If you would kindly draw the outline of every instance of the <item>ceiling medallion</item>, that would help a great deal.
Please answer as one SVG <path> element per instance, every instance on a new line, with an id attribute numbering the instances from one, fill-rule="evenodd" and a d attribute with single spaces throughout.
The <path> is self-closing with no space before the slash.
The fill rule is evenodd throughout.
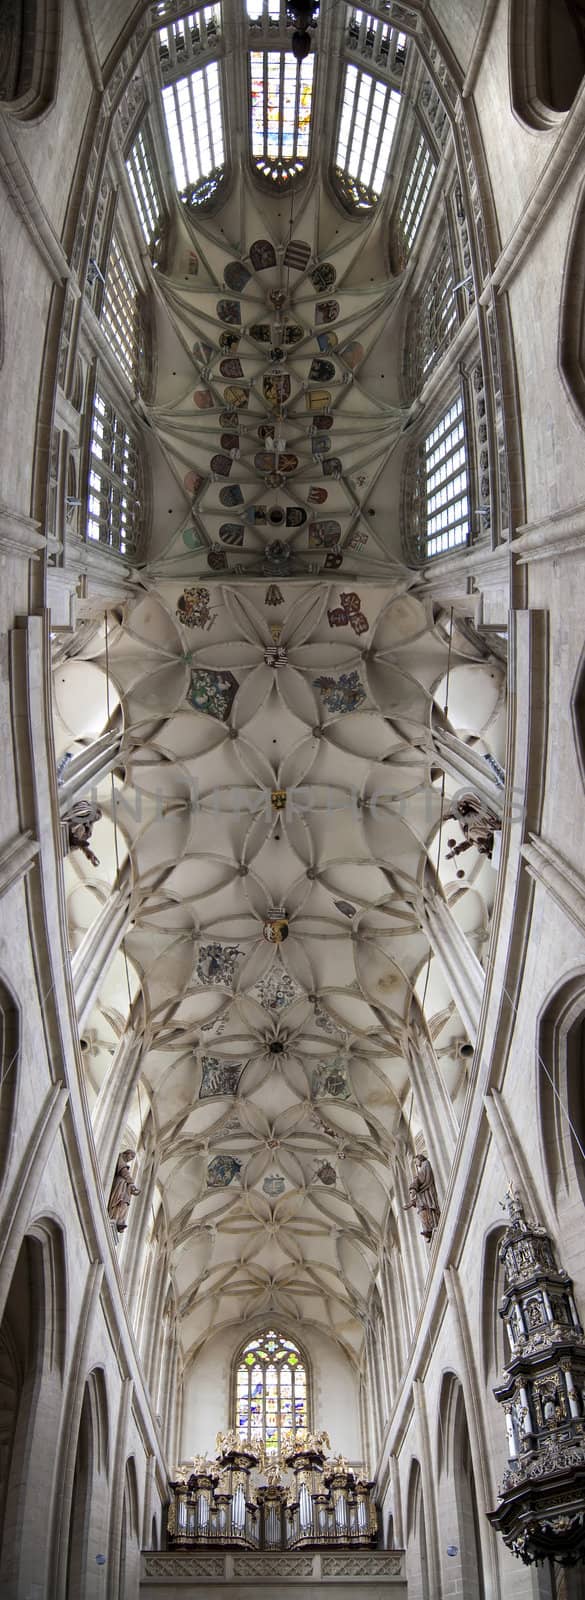
<path id="1" fill-rule="evenodd" d="M 522 1203 L 511 1183 L 507 1197 L 509 1221 L 499 1252 L 505 1275 L 504 1293 L 500 1308 L 511 1350 L 503 1380 L 494 1390 L 495 1397 L 504 1408 L 508 1441 L 508 1466 L 501 1486 L 499 1506 L 488 1518 L 512 1552 L 528 1565 L 548 1559 L 566 1567 L 585 1562 L 585 1338 L 573 1298 L 572 1281 L 562 1267 L 557 1267 L 551 1240 L 542 1226 L 526 1219 Z"/>
<path id="2" fill-rule="evenodd" d="M 275 907 L 263 924 L 263 937 L 269 944 L 281 944 L 288 938 L 289 928 L 287 915 L 284 907 Z"/>

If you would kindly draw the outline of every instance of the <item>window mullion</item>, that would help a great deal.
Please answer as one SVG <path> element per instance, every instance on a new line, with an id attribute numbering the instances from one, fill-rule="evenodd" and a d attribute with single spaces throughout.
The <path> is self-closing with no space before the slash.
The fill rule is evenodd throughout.
<path id="1" fill-rule="evenodd" d="M 357 175 L 358 181 L 362 181 L 362 173 L 365 159 L 368 133 L 375 90 L 375 80 L 371 77 L 366 113 L 365 125 L 362 136 L 362 142 L 358 170 Z M 359 102 L 359 92 L 361 88 L 360 84 L 357 97 Z M 375 164 L 372 167 L 372 174 L 375 170 Z"/>

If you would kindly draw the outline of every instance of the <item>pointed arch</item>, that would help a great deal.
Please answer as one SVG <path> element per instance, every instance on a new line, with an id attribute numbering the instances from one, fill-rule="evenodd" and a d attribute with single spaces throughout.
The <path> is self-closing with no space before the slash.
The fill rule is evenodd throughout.
<path id="1" fill-rule="evenodd" d="M 108 1516 L 109 1438 L 109 1420 L 105 1376 L 102 1368 L 94 1368 L 85 1383 L 78 1433 L 70 1514 L 66 1592 L 67 1600 L 84 1600 L 89 1591 L 89 1571 L 93 1574 L 96 1557 L 105 1551 Z"/>
<path id="2" fill-rule="evenodd" d="M 49 1218 L 36 1221 L 22 1242 L 5 1303 L 0 1328 L 0 1586 L 26 1593 L 33 1582 L 43 1584 L 48 1560 L 48 1518 L 40 1525 L 38 1508 L 46 1498 L 46 1463 L 55 1454 L 62 1401 L 62 1387 L 66 1340 L 66 1287 L 64 1243 L 60 1228 Z"/>
<path id="3" fill-rule="evenodd" d="M 585 1198 L 585 1048 L 585 972 L 579 971 L 565 981 L 549 1001 L 541 1014 L 537 1040 L 539 1060 L 538 1072 L 539 1126 L 542 1159 L 548 1185 L 551 1205 L 556 1211 L 561 1201 L 576 1201 L 581 1208 Z"/>
<path id="4" fill-rule="evenodd" d="M 296 1340 L 292 1340 L 279 1328 L 271 1326 L 250 1337 L 240 1346 L 233 1363 L 232 1391 L 232 1413 L 236 1430 L 246 1440 L 264 1440 L 267 1454 L 280 1454 L 282 1436 L 291 1432 L 301 1440 L 311 1426 L 311 1369 L 307 1355 Z"/>
<path id="5" fill-rule="evenodd" d="M 50 106 L 55 98 L 59 67 L 61 28 L 61 0 L 14 0 L 13 5 L 5 7 L 0 34 L 0 101 L 11 114 L 26 122 L 42 115 Z"/>
<path id="6" fill-rule="evenodd" d="M 5 982 L 0 979 L 0 1189 L 7 1171 L 15 1122 L 19 1081 L 20 1035 L 20 1011 L 14 995 Z M 0 365 L 2 349 L 1 343 L 2 331 L 0 320 Z M 0 281 L 0 319 L 2 314 Z"/>
<path id="7" fill-rule="evenodd" d="M 585 426 L 585 185 L 582 184 L 572 222 L 563 277 L 559 329 L 559 347 L 558 354 L 561 376 L 569 398 L 581 424 Z"/>
<path id="8" fill-rule="evenodd" d="M 585 17 L 577 0 L 513 0 L 509 14 L 509 62 L 511 103 L 516 116 L 529 127 L 542 130 L 556 125 L 559 119 L 569 111 L 578 92 L 585 70 Z"/>
<path id="9" fill-rule="evenodd" d="M 449 1564 L 449 1578 L 455 1590 L 465 1595 L 466 1600 L 485 1600 L 485 1590 L 478 1504 L 466 1411 L 462 1385 L 456 1374 L 448 1370 L 443 1376 L 439 1401 L 437 1424 L 438 1430 L 439 1494 L 441 1509 L 441 1524 L 447 1533 L 446 1552 Z"/>

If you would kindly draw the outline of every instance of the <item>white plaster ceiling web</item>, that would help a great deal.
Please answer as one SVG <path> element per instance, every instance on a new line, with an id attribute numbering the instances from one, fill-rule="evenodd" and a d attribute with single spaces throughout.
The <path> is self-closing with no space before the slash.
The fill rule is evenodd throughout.
<path id="1" fill-rule="evenodd" d="M 120 815 L 132 873 L 132 922 L 125 949 L 141 979 L 145 1021 L 141 1091 L 156 1130 L 162 1204 L 157 1223 L 168 1231 L 186 1354 L 221 1324 L 265 1312 L 315 1321 L 353 1353 L 359 1351 L 369 1291 L 394 1189 L 395 1155 L 404 1151 L 410 1040 L 422 1025 L 418 1000 L 429 949 L 417 913 L 437 835 L 441 807 L 428 740 L 450 649 L 446 629 L 399 584 L 346 591 L 343 581 L 284 581 L 276 603 L 273 580 L 200 583 L 196 574 L 149 577 L 150 591 L 130 608 L 109 649 L 110 680 L 121 701 L 125 730 Z M 489 709 L 491 666 L 453 631 L 451 669 L 470 673 Z M 481 883 L 474 882 L 470 900 L 453 876 L 449 883 L 462 900 L 461 922 L 474 933 L 490 923 Z M 441 1019 L 440 1048 L 451 1052 L 462 1030 L 452 1012 Z M 282 943 L 267 942 L 264 925 L 277 914 L 289 925 Z M 358 633 L 337 618 L 350 601 L 365 621 Z M 103 1037 L 98 1015 L 88 1022 Z"/>

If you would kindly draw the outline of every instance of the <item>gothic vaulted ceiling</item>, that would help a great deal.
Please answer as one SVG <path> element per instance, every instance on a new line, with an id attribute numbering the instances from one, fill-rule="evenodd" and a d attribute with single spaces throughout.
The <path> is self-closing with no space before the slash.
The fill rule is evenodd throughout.
<path id="1" fill-rule="evenodd" d="M 385 332 L 397 281 L 386 274 L 380 218 L 345 219 L 314 175 L 300 194 L 264 196 L 244 174 L 213 221 L 178 206 L 172 266 L 155 274 L 158 376 L 155 400 L 143 411 L 184 499 L 184 513 L 170 539 L 161 533 L 156 486 L 151 559 L 135 576 L 142 594 L 104 630 L 56 675 L 57 751 L 74 751 L 114 713 L 123 728 L 119 774 L 99 791 L 105 815 L 95 830 L 98 870 L 76 854 L 65 862 L 71 942 L 75 950 L 128 853 L 132 895 L 124 957 L 117 957 L 84 1029 L 89 1093 L 95 1103 L 122 1030 L 131 993 L 143 1036 L 142 1072 L 129 1128 L 154 1130 L 158 1177 L 153 1226 L 166 1232 L 187 1355 L 217 1327 L 263 1312 L 314 1322 L 356 1356 L 396 1178 L 396 1164 L 420 1128 L 410 1084 L 410 1055 L 423 1035 L 433 1038 L 454 1104 L 464 1093 L 460 1051 L 465 1032 L 420 922 L 428 889 L 443 895 L 480 956 L 489 925 L 496 873 L 484 857 L 467 866 L 462 885 L 438 835 L 442 792 L 432 735 L 451 683 L 451 731 L 478 751 L 502 757 L 502 675 L 482 645 L 433 607 L 414 575 L 387 553 L 398 546 L 387 507 L 397 501 L 393 453 L 409 414 L 399 403 L 399 354 Z M 108 706 L 89 714 L 108 672 Z"/>

